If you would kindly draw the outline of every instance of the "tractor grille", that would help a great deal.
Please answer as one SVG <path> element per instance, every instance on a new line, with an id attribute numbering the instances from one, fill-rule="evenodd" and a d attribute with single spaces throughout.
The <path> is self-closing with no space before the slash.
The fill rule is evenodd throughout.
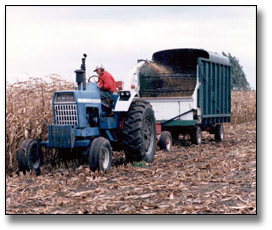
<path id="1" fill-rule="evenodd" d="M 69 124 L 78 125 L 77 107 L 77 105 L 75 104 L 57 104 L 59 105 L 54 105 L 55 114 L 56 124 Z"/>

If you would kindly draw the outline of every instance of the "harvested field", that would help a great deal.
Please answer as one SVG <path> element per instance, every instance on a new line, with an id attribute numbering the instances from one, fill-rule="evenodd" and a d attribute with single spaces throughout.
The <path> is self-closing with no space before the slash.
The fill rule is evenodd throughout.
<path id="1" fill-rule="evenodd" d="M 218 213 L 223 214 L 256 214 L 256 128 L 254 122 L 237 125 L 225 126 L 226 136 L 227 141 L 220 143 L 214 141 L 212 135 L 206 135 L 202 145 L 198 146 L 184 142 L 175 144 L 172 154 L 157 149 L 155 160 L 151 165 L 143 162 L 125 165 L 118 163 L 123 161 L 122 153 L 114 152 L 114 163 L 109 174 L 92 173 L 86 164 L 76 168 L 54 167 L 44 166 L 40 177 L 30 173 L 17 175 L 6 178 L 6 214 L 40 213 L 49 214 L 133 214 L 210 214 Z"/>
<path id="2" fill-rule="evenodd" d="M 157 148 L 154 162 L 150 164 L 143 162 L 128 164 L 124 164 L 124 154 L 120 152 L 113 152 L 113 164 L 109 174 L 95 173 L 91 172 L 86 164 L 80 165 L 76 162 L 69 162 L 68 166 L 63 164 L 53 165 L 48 162 L 42 168 L 42 173 L 39 177 L 33 173 L 17 174 L 16 152 L 19 143 L 26 135 L 34 138 L 41 137 L 46 138 L 46 132 L 45 127 L 41 126 L 43 119 L 48 123 L 52 122 L 51 107 L 52 92 L 64 85 L 58 86 L 55 81 L 56 88 L 48 88 L 48 83 L 42 82 L 44 88 L 39 88 L 39 84 L 34 88 L 29 87 L 17 88 L 7 85 L 6 128 L 6 214 L 13 214 L 114 214 L 256 214 L 256 92 L 232 92 L 232 123 L 224 126 L 226 142 L 216 142 L 213 135 L 203 134 L 203 144 L 199 146 L 193 145 L 186 139 L 176 142 L 171 153 L 161 151 Z M 33 101 L 38 100 L 31 105 L 24 99 L 27 95 L 32 95 Z M 15 91 L 10 90 L 16 90 L 21 89 L 19 98 L 14 96 Z M 73 87 L 69 82 L 66 86 Z M 41 132 L 36 128 L 40 126 Z M 44 104 L 40 104 L 43 100 Z M 35 109 L 37 105 L 39 109 Z"/>

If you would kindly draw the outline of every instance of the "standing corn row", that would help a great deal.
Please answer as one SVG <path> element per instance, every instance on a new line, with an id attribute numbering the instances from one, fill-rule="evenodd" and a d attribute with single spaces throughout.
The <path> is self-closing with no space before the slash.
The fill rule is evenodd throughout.
<path id="1" fill-rule="evenodd" d="M 56 90 L 67 89 L 73 89 L 74 87 L 73 83 L 67 82 L 63 80 L 62 81 L 58 75 L 51 75 L 44 78 L 31 78 L 27 81 L 11 84 L 7 83 L 6 90 L 6 135 L 5 139 L 6 143 L 6 172 L 9 173 L 13 171 L 17 168 L 17 153 L 20 143 L 23 139 L 30 138 L 36 139 L 37 138 L 44 138 L 47 134 L 47 124 L 53 123 L 52 110 L 52 98 L 53 94 Z"/>

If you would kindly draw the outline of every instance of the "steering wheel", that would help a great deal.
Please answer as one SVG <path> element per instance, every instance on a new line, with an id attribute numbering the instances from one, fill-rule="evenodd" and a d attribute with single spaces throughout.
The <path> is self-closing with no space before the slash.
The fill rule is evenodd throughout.
<path id="1" fill-rule="evenodd" d="M 101 79 L 101 81 L 103 84 L 103 86 L 101 88 L 105 87 L 104 86 L 104 81 L 100 76 L 96 75 L 93 75 L 88 78 L 88 82 L 91 82 L 91 78 L 96 78 L 94 77 L 98 78 L 98 80 L 93 82 L 98 83 Z"/>

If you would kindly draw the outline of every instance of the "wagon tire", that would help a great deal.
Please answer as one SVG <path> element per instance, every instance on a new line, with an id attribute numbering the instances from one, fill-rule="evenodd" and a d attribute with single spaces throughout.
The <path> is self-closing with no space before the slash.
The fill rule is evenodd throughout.
<path id="1" fill-rule="evenodd" d="M 202 139 L 201 128 L 197 126 L 192 130 L 191 136 L 191 140 L 193 144 L 200 145 L 202 143 Z"/>
<path id="2" fill-rule="evenodd" d="M 223 125 L 219 124 L 218 123 L 215 127 L 215 140 L 220 142 L 224 141 L 224 130 Z"/>
<path id="3" fill-rule="evenodd" d="M 163 131 L 160 136 L 158 143 L 159 146 L 161 150 L 166 150 L 167 152 L 171 152 L 172 150 L 172 137 L 170 132 L 168 131 Z"/>
<path id="4" fill-rule="evenodd" d="M 112 152 L 110 143 L 106 138 L 102 137 L 95 138 L 92 142 L 89 153 L 89 166 L 91 170 L 91 171 L 96 172 L 94 171 L 100 170 L 106 173 L 109 171 L 112 163 Z"/>
<path id="5" fill-rule="evenodd" d="M 137 100 L 138 101 L 133 101 L 128 111 L 125 115 L 123 125 L 122 139 L 122 143 L 126 158 L 127 162 L 141 161 L 145 161 L 149 163 L 153 162 L 155 154 L 156 144 L 156 125 L 154 113 L 151 106 L 148 102 Z"/>
<path id="6" fill-rule="evenodd" d="M 23 171 L 24 175 L 26 171 L 29 171 L 34 170 L 36 173 L 36 175 L 39 175 L 40 173 L 41 159 L 40 148 L 37 153 L 37 149 L 38 145 L 37 141 L 29 138 L 22 142 L 19 148 L 18 155 L 18 161 L 19 171 Z"/>

